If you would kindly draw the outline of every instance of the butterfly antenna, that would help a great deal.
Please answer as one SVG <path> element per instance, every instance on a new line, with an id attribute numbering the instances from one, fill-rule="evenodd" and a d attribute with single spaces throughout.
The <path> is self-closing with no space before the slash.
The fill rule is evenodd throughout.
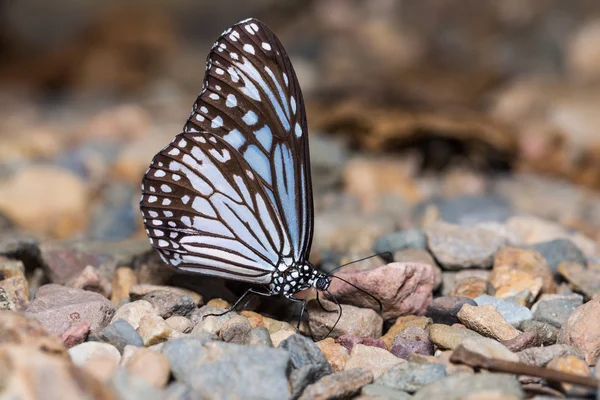
<path id="1" fill-rule="evenodd" d="M 317 290 L 316 295 L 316 299 L 318 303 L 323 310 L 327 312 L 334 312 L 337 310 L 329 310 L 323 306 L 323 305 L 320 300 L 319 296 L 319 292 Z"/>
<path id="2" fill-rule="evenodd" d="M 334 272 L 342 268 L 343 267 L 356 263 L 364 261 L 375 257 L 380 256 L 385 259 L 387 259 L 382 256 L 387 255 L 388 255 L 390 260 L 392 256 L 392 253 L 388 251 L 389 252 L 384 252 L 375 254 L 356 260 L 343 264 L 330 271 L 327 275 L 327 276 L 331 276 Z"/>
<path id="3" fill-rule="evenodd" d="M 378 303 L 379 307 L 379 313 L 381 316 L 383 309 L 382 302 L 374 296 L 366 291 L 344 279 L 337 276 L 331 276 L 331 278 L 335 278 L 340 280 L 355 288 L 356 289 L 372 298 Z M 331 295 L 329 291 L 326 292 L 330 294 Z"/>
<path id="4" fill-rule="evenodd" d="M 336 297 L 328 290 L 325 290 L 328 295 L 332 298 L 338 307 L 339 311 L 339 313 L 338 317 L 336 321 L 325 337 L 323 339 L 327 338 L 332 332 L 335 328 L 339 322 L 342 316 L 342 312 L 343 312 L 341 305 L 338 301 Z"/>

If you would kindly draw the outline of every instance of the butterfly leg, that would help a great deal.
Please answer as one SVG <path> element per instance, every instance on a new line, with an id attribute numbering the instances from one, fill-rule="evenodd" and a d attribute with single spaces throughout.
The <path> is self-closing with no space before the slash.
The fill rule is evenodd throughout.
<path id="1" fill-rule="evenodd" d="M 236 308 L 248 294 L 255 294 L 263 296 L 271 296 L 275 294 L 271 293 L 266 293 L 258 291 L 257 290 L 253 288 L 248 288 L 244 293 L 230 308 L 225 311 L 221 313 L 215 313 L 207 314 L 203 316 L 203 319 L 209 316 L 215 316 L 217 317 L 222 316 L 230 312 L 235 310 Z"/>
<path id="2" fill-rule="evenodd" d="M 303 299 L 296 298 L 292 296 L 288 296 L 287 298 L 292 301 L 294 302 L 301 303 L 301 310 L 297 325 L 297 333 L 299 332 L 300 326 L 304 312 L 309 313 L 306 309 L 307 300 Z"/>

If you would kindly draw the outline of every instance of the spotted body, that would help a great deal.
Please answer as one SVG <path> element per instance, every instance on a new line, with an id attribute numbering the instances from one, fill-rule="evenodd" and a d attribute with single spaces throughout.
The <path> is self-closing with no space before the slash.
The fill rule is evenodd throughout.
<path id="1" fill-rule="evenodd" d="M 140 205 L 148 237 L 165 262 L 182 271 L 263 285 L 268 295 L 281 294 L 291 299 L 297 292 L 312 287 L 322 290 L 327 289 L 330 281 L 327 276 L 315 270 L 307 260 L 313 236 L 313 206 L 306 116 L 302 94 L 294 70 L 281 43 L 265 25 L 253 18 L 241 22 L 226 30 L 214 44 L 207 59 L 204 83 L 182 132 L 155 156 L 143 179 Z"/>

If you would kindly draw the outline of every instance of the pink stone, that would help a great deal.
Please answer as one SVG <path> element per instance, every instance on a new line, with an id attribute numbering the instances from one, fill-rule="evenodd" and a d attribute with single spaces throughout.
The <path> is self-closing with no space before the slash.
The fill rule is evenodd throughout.
<path id="1" fill-rule="evenodd" d="M 380 300 L 383 306 L 383 318 L 387 320 L 406 315 L 423 315 L 431 302 L 434 282 L 434 271 L 431 264 L 410 262 L 395 262 L 383 266 L 375 267 L 360 271 L 344 270 L 339 271 L 335 275 L 346 280 L 362 289 Z M 379 306 L 374 299 L 341 280 L 333 278 L 329 291 L 341 302 L 365 308 L 369 308 L 379 311 Z"/>
<path id="2" fill-rule="evenodd" d="M 86 321 L 84 321 L 79 324 L 73 326 L 66 331 L 60 335 L 60 338 L 67 349 L 75 346 L 84 342 L 88 334 L 90 329 L 90 324 Z"/>
<path id="3" fill-rule="evenodd" d="M 336 342 L 340 344 L 348 350 L 350 353 L 355 344 L 362 344 L 366 346 L 372 346 L 381 348 L 387 350 L 387 347 L 385 343 L 382 339 L 366 337 L 357 336 L 349 334 L 344 334 L 335 339 Z"/>

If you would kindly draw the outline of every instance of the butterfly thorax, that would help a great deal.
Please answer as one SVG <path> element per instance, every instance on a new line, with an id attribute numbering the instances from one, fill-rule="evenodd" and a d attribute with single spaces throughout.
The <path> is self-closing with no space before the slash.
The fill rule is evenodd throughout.
<path id="1" fill-rule="evenodd" d="M 330 278 L 318 271 L 307 262 L 302 264 L 294 264 L 284 269 L 279 267 L 273 274 L 269 288 L 272 293 L 282 294 L 287 297 L 293 296 L 296 293 L 314 287 L 318 290 L 326 290 L 330 282 Z"/>

